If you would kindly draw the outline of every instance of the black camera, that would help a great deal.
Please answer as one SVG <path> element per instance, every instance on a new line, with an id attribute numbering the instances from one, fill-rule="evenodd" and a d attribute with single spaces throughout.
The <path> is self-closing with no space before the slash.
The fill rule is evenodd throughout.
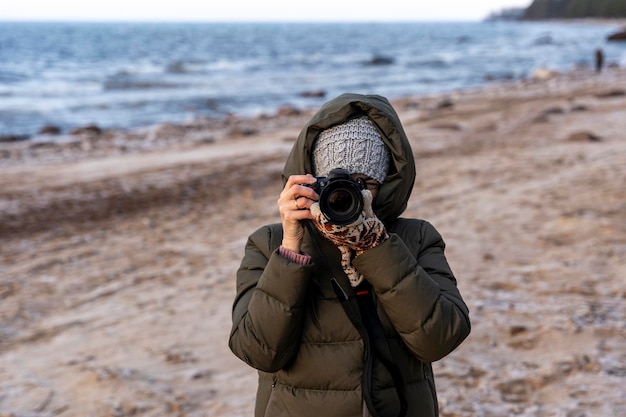
<path id="1" fill-rule="evenodd" d="M 333 224 L 342 226 L 352 223 L 360 216 L 363 210 L 364 204 L 363 198 L 361 193 L 362 187 L 359 182 L 352 180 L 348 171 L 340 168 L 336 168 L 331 170 L 327 177 L 317 177 L 317 181 L 312 184 L 303 184 L 314 189 L 320 195 L 319 202 L 320 208 L 322 212 L 329 220 Z"/>

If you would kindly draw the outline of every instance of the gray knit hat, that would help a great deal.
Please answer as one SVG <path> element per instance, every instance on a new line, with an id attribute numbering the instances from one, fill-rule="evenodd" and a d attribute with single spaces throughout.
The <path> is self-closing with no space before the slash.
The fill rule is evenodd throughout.
<path id="1" fill-rule="evenodd" d="M 313 145 L 313 170 L 315 176 L 327 176 L 333 168 L 342 168 L 347 170 L 352 174 L 358 173 L 364 174 L 382 183 L 388 172 L 390 160 L 390 153 L 383 141 L 379 132 L 372 121 L 365 116 L 350 120 L 344 123 L 325 130 L 320 133 Z"/>

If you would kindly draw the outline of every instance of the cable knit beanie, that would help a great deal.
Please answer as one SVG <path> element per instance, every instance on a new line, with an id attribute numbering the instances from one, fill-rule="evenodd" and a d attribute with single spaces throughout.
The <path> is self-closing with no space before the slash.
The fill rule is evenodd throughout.
<path id="1" fill-rule="evenodd" d="M 313 145 L 313 168 L 315 176 L 327 176 L 333 168 L 343 168 L 353 174 L 357 173 L 364 174 L 382 183 L 387 174 L 390 161 L 390 154 L 373 122 L 368 117 L 360 117 L 325 130 L 320 133 Z"/>

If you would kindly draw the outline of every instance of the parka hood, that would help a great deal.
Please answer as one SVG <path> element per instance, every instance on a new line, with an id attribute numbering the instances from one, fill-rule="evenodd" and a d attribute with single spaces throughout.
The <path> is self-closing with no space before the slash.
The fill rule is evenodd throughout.
<path id="1" fill-rule="evenodd" d="M 313 143 L 321 131 L 327 129 L 351 119 L 365 115 L 375 124 L 391 154 L 389 172 L 381 186 L 373 206 L 376 215 L 386 224 L 393 222 L 406 208 L 415 180 L 415 164 L 412 149 L 397 114 L 387 99 L 377 95 L 365 95 L 345 93 L 325 103 L 314 115 L 302 129 L 288 157 L 282 173 L 283 183 L 285 183 L 290 175 L 313 173 L 312 164 L 312 153 Z"/>

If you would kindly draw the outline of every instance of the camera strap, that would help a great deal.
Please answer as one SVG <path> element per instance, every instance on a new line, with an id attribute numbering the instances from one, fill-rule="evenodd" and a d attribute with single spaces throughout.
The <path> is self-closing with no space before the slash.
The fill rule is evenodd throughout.
<path id="1" fill-rule="evenodd" d="M 382 324 L 378 316 L 371 284 L 365 280 L 355 288 L 357 301 L 361 315 L 366 327 L 373 346 L 373 352 L 378 360 L 383 364 L 394 380 L 394 384 L 400 404 L 400 411 L 398 415 L 402 416 L 406 415 L 407 405 L 404 380 L 398 366 L 395 361 L 387 340 L 384 333 Z"/>
<path id="2" fill-rule="evenodd" d="M 363 339 L 365 354 L 364 368 L 362 378 L 362 387 L 364 400 L 370 412 L 373 417 L 381 417 L 376 410 L 372 398 L 372 373 L 375 358 L 386 368 L 393 380 L 400 407 L 398 417 L 406 417 L 407 407 L 404 379 L 394 359 L 374 303 L 374 294 L 370 283 L 365 280 L 356 287 L 344 288 L 339 281 L 331 274 L 331 270 L 317 240 L 318 234 L 311 222 L 306 222 L 308 231 L 321 258 L 334 290 L 346 314 Z"/>
<path id="3" fill-rule="evenodd" d="M 377 416 L 371 396 L 372 385 L 373 359 L 378 359 L 392 377 L 400 406 L 398 417 L 406 416 L 407 404 L 403 377 L 394 359 L 377 312 L 373 297 L 373 292 L 370 284 L 365 280 L 354 289 L 353 294 L 348 295 L 342 288 L 336 279 L 332 277 L 333 286 L 344 309 L 352 322 L 362 335 L 366 348 L 366 359 L 364 369 L 363 388 L 366 393 L 365 397 L 366 403 L 373 415 Z M 355 314 L 355 304 L 359 314 Z"/>

